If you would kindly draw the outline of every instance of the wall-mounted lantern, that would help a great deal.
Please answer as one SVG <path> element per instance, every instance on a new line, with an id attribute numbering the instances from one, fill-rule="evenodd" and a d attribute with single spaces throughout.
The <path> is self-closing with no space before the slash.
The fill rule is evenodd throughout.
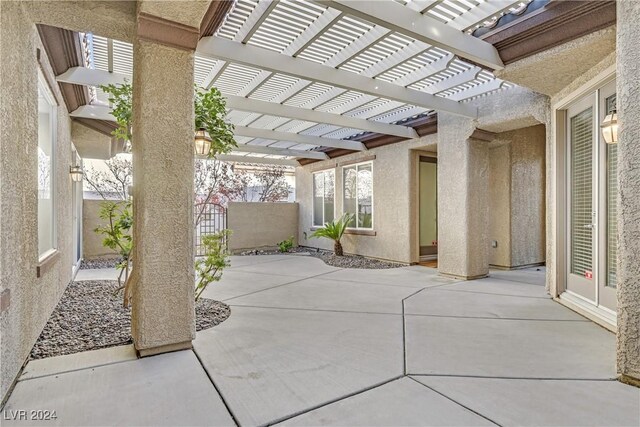
<path id="1" fill-rule="evenodd" d="M 75 165 L 74 166 L 70 166 L 70 173 L 71 177 L 74 182 L 81 182 L 83 179 L 83 170 L 81 166 Z"/>
<path id="2" fill-rule="evenodd" d="M 614 109 L 610 114 L 607 114 L 601 125 L 601 129 L 604 139 L 607 144 L 614 144 L 618 142 L 618 127 L 617 114 Z"/>
<path id="3" fill-rule="evenodd" d="M 204 156 L 208 155 L 211 148 L 211 144 L 212 140 L 209 135 L 205 128 L 201 128 L 196 131 L 195 136 L 195 143 L 194 147 L 195 151 L 195 155 Z"/>

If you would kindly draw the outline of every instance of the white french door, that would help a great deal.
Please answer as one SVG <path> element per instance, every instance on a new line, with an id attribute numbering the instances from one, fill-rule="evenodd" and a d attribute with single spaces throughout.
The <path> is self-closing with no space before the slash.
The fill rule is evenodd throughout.
<path id="1" fill-rule="evenodd" d="M 615 109 L 615 80 L 575 103 L 568 108 L 566 125 L 567 145 L 567 187 L 567 216 L 566 220 L 567 240 L 566 291 L 597 307 L 613 312 L 616 308 L 616 288 L 617 234 L 616 206 L 617 190 L 617 146 L 605 143 L 600 131 L 600 125 L 606 114 Z"/>

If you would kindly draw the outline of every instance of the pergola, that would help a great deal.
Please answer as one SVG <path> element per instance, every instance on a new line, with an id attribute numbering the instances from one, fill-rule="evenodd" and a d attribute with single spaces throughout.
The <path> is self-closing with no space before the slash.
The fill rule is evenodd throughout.
<path id="1" fill-rule="evenodd" d="M 322 160 L 338 152 L 367 150 L 361 139 L 374 135 L 391 136 L 398 140 L 419 137 L 414 127 L 431 119 L 438 110 L 474 119 L 476 112 L 466 101 L 512 86 L 491 73 L 504 67 L 494 46 L 472 35 L 474 29 L 491 24 L 506 13 L 519 13 L 530 1 L 493 0 L 335 1 L 277 1 L 237 0 L 214 35 L 202 37 L 195 50 L 194 83 L 203 88 L 217 87 L 225 97 L 239 146 L 231 155 L 219 156 L 221 160 L 260 162 L 296 166 L 301 159 Z M 57 77 L 58 82 L 88 86 L 91 101 L 73 110 L 71 116 L 82 119 L 113 120 L 108 103 L 97 86 L 133 80 L 133 46 L 129 43 L 86 33 L 84 40 L 84 66 L 72 67 Z"/>

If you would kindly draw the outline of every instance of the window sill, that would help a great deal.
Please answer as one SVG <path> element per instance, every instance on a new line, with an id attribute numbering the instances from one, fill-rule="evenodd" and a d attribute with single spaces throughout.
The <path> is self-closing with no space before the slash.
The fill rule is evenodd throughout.
<path id="1" fill-rule="evenodd" d="M 373 230 L 363 229 L 345 229 L 345 234 L 359 235 L 368 236 L 376 236 L 377 232 Z"/>
<path id="2" fill-rule="evenodd" d="M 372 230 L 360 229 L 346 229 L 344 233 L 345 234 L 357 235 L 370 236 L 375 236 L 377 235 L 376 231 Z M 320 226 L 312 226 L 311 228 L 310 226 L 310 231 L 314 231 L 324 228 Z"/>
<path id="3" fill-rule="evenodd" d="M 57 261 L 60 256 L 60 252 L 57 250 L 52 250 L 43 258 L 39 260 L 36 270 L 37 278 L 41 278 Z"/>

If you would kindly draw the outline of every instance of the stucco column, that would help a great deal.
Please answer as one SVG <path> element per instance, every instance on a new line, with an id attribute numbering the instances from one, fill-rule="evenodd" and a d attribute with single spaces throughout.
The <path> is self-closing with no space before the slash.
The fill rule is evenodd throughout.
<path id="1" fill-rule="evenodd" d="M 617 108 L 619 124 L 618 163 L 618 253 L 617 362 L 617 369 L 623 381 L 634 382 L 640 386 L 640 152 L 638 148 L 640 143 L 640 51 L 637 43 L 640 36 L 640 23 L 637 18 L 640 14 L 640 2 L 633 0 L 617 1 Z"/>
<path id="2" fill-rule="evenodd" d="M 136 348 L 142 356 L 191 347 L 191 342 L 195 336 L 193 232 L 194 116 L 193 95 L 194 51 L 138 39 L 134 44 L 133 100 L 134 246 L 132 334 Z"/>
<path id="3" fill-rule="evenodd" d="M 464 279 L 473 279 L 487 276 L 489 271 L 488 234 L 489 223 L 488 212 L 488 181 L 489 153 L 488 142 L 474 138 L 475 124 L 473 120 L 439 112 L 438 117 L 438 269 L 441 274 Z"/>

